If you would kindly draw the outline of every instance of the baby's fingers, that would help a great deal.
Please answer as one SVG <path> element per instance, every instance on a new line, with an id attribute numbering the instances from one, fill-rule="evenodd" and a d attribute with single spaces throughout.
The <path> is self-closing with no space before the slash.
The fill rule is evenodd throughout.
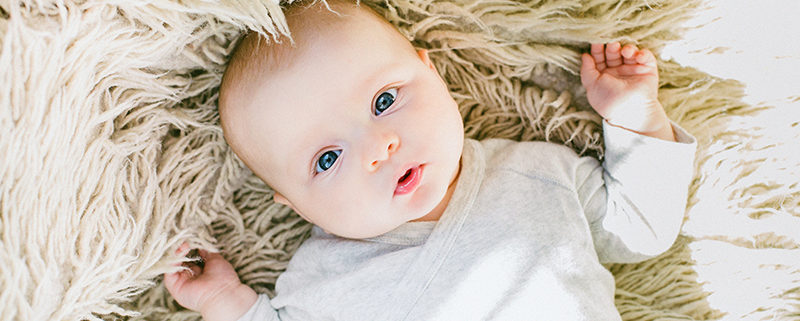
<path id="1" fill-rule="evenodd" d="M 606 44 L 605 53 L 605 64 L 609 67 L 615 67 L 619 66 L 623 64 L 622 57 L 620 52 L 621 46 L 619 42 L 614 42 Z"/>
<path id="2" fill-rule="evenodd" d="M 180 290 L 187 281 L 187 280 L 191 279 L 191 272 L 187 270 L 183 270 L 172 273 L 168 273 L 164 274 L 164 279 L 163 283 L 167 290 L 174 296 L 181 291 Z"/>
<path id="3" fill-rule="evenodd" d="M 178 262 L 174 266 L 182 266 L 181 270 L 171 273 L 164 273 L 164 285 L 172 294 L 176 290 L 181 288 L 185 282 L 201 272 L 196 265 Z M 174 253 L 181 258 L 185 258 L 190 251 L 189 244 L 187 243 L 182 243 Z"/>
<path id="4" fill-rule="evenodd" d="M 624 64 L 635 64 L 636 62 L 635 58 L 634 57 L 637 52 L 638 52 L 638 48 L 634 45 L 633 44 L 629 44 L 624 46 L 621 50 L 621 54 L 623 58 Z"/>
<path id="5" fill-rule="evenodd" d="M 192 260 L 186 256 L 192 252 L 188 243 L 184 242 L 176 249 L 175 254 L 184 260 L 181 262 L 175 263 L 175 266 L 182 266 L 189 269 L 187 270 L 183 270 L 178 272 L 185 272 L 192 276 L 200 274 L 202 271 L 201 266 L 196 265 L 196 260 Z"/>
<path id="6" fill-rule="evenodd" d="M 197 252 L 199 253 L 200 257 L 206 264 L 211 263 L 211 264 L 215 264 L 220 261 L 226 261 L 222 255 L 220 253 L 216 252 L 210 252 L 202 249 Z"/>
<path id="7" fill-rule="evenodd" d="M 186 242 L 185 242 L 181 244 L 175 252 L 176 255 L 182 257 L 187 255 L 190 250 L 190 247 L 188 243 Z"/>
<path id="8" fill-rule="evenodd" d="M 582 83 L 584 87 L 591 87 L 594 83 L 600 76 L 600 72 L 597 67 L 593 58 L 592 55 L 584 53 L 582 56 L 582 64 L 580 74 Z"/>
<path id="9" fill-rule="evenodd" d="M 593 61 L 596 65 L 596 69 L 601 72 L 606 69 L 605 57 L 604 44 L 591 44 L 591 50 L 590 48 L 591 56 L 594 61 Z"/>
<path id="10" fill-rule="evenodd" d="M 200 250 L 199 253 L 203 260 L 204 268 L 203 272 L 206 274 L 216 276 L 236 276 L 233 266 L 220 253 L 210 252 L 204 250 Z"/>
<path id="11" fill-rule="evenodd" d="M 656 59 L 653 53 L 647 49 L 642 49 L 635 54 L 634 57 L 637 63 L 648 66 L 653 68 L 657 67 Z"/>

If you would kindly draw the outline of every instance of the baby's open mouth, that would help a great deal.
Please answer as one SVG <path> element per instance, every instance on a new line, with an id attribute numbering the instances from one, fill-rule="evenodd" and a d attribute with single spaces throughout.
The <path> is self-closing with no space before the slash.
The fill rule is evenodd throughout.
<path id="1" fill-rule="evenodd" d="M 421 180 L 423 170 L 423 166 L 419 165 L 411 168 L 406 171 L 405 174 L 398 179 L 396 189 L 395 187 L 394 195 L 400 195 L 409 193 L 414 191 L 418 187 Z"/>
<path id="2" fill-rule="evenodd" d="M 412 173 L 412 169 L 408 169 L 405 174 L 398 180 L 398 184 L 402 184 L 411 174 Z"/>

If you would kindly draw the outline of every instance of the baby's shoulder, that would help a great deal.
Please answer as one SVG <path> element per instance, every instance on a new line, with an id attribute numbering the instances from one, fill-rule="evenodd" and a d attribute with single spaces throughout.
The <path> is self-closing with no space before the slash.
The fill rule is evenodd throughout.
<path id="1" fill-rule="evenodd" d="M 532 162 L 543 163 L 550 163 L 573 162 L 580 158 L 575 151 L 563 145 L 549 142 L 539 141 L 525 141 L 521 142 L 508 139 L 496 138 L 492 138 L 479 141 L 483 148 L 487 165 L 504 164 L 515 164 L 517 163 L 528 164 Z"/>
<path id="2" fill-rule="evenodd" d="M 484 154 L 487 171 L 508 170 L 516 172 L 532 177 L 540 177 L 565 183 L 573 179 L 577 166 L 586 161 L 586 157 L 582 158 L 575 151 L 564 145 L 549 142 L 537 141 L 528 141 L 522 142 L 505 139 L 492 138 L 480 141 Z"/>

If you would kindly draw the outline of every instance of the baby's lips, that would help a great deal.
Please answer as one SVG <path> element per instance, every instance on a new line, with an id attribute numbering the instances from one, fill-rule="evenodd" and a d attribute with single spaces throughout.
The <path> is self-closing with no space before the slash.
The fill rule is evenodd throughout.
<path id="1" fill-rule="evenodd" d="M 395 195 L 399 195 L 406 194 L 411 192 L 417 188 L 420 182 L 422 174 L 422 169 L 423 165 L 418 165 L 406 170 L 407 174 L 405 174 L 399 178 L 394 192 Z M 402 179 L 402 181 L 399 180 Z"/>
<path id="2" fill-rule="evenodd" d="M 396 185 L 410 170 L 411 170 L 417 167 L 419 167 L 423 165 L 419 163 L 413 163 L 409 162 L 398 168 L 396 170 L 393 176 L 393 178 Z"/>

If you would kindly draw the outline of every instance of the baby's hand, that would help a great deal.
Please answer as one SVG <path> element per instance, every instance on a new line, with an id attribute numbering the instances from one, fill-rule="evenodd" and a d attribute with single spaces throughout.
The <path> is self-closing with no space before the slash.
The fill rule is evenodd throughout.
<path id="1" fill-rule="evenodd" d="M 622 48 L 618 42 L 607 44 L 591 44 L 591 55 L 584 53 L 582 57 L 581 80 L 587 91 L 587 98 L 592 107 L 610 124 L 642 134 L 668 140 L 674 140 L 671 125 L 658 99 L 658 72 L 654 55 L 647 49 L 640 50 L 635 46 L 629 44 Z"/>
<path id="2" fill-rule="evenodd" d="M 231 264 L 223 258 L 220 254 L 199 250 L 198 253 L 205 263 L 201 265 L 190 263 L 183 264 L 190 269 L 164 275 L 164 285 L 177 302 L 184 307 L 201 313 L 206 321 L 217 320 L 236 320 L 248 310 L 256 301 L 257 295 L 252 289 L 241 283 Z M 184 243 L 175 251 L 178 256 L 185 256 L 189 251 L 189 245 Z"/>

